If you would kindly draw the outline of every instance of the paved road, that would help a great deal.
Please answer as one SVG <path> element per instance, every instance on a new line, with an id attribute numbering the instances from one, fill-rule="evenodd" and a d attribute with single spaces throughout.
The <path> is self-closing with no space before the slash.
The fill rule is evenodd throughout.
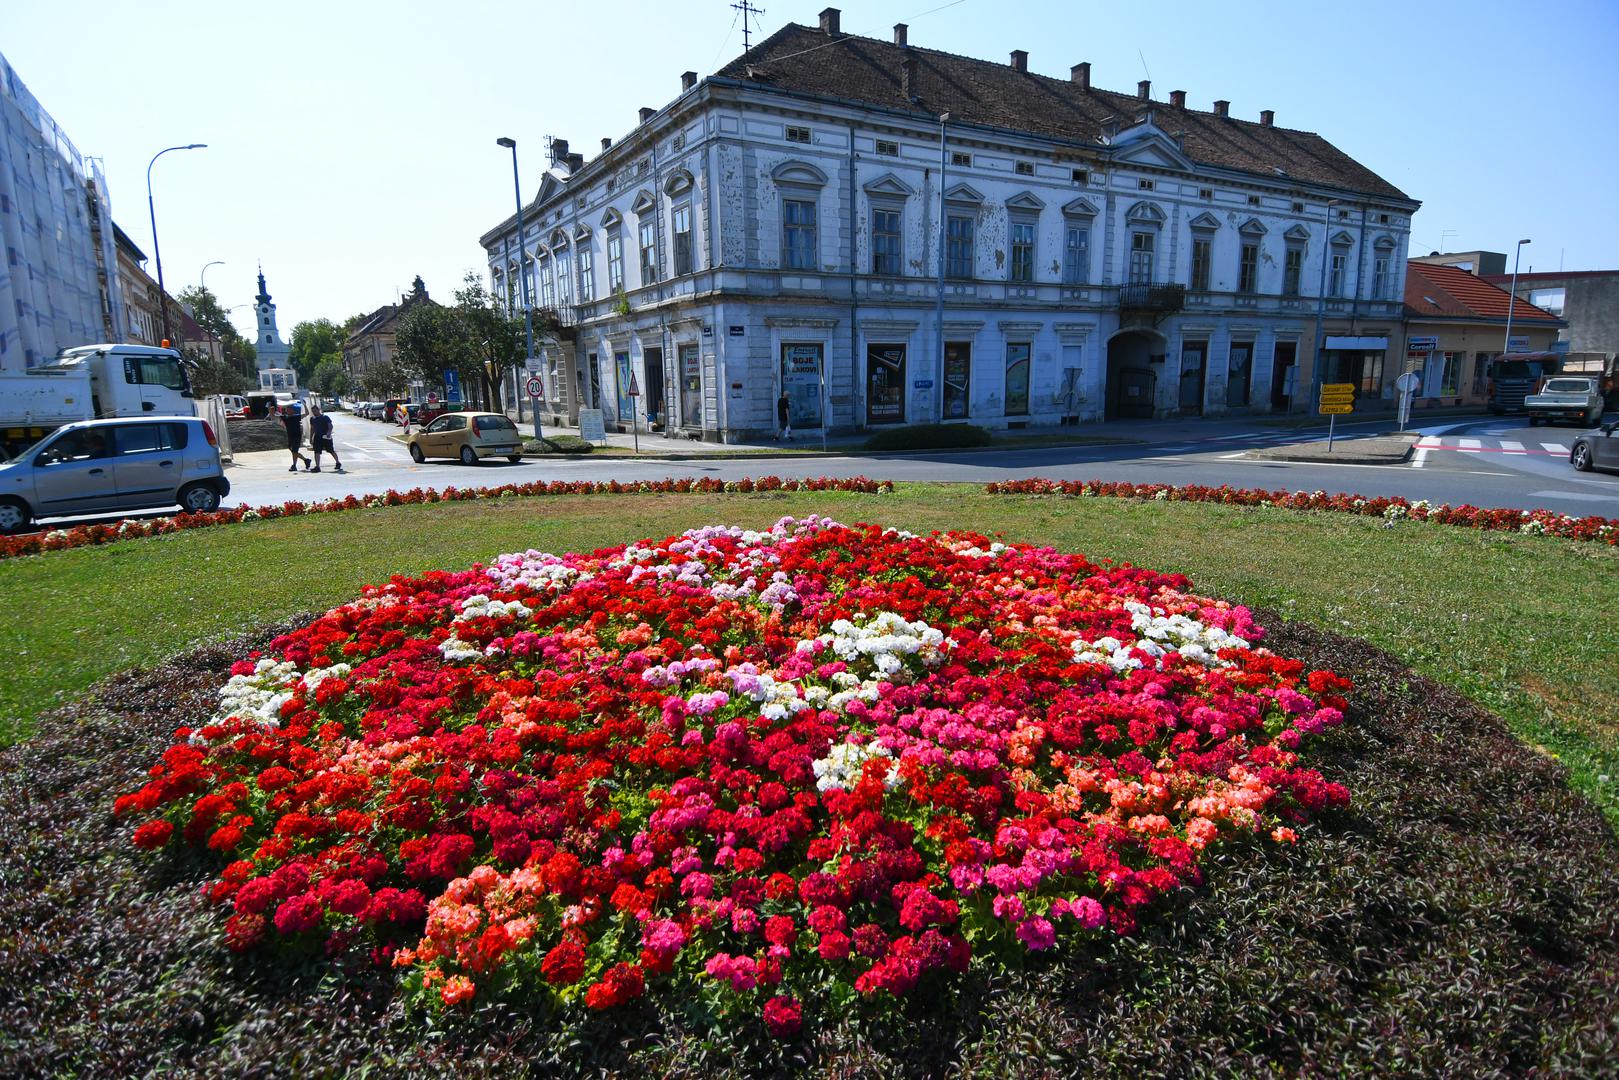
<path id="1" fill-rule="evenodd" d="M 1575 428 L 1526 427 L 1523 418 L 1480 419 L 1420 429 L 1425 435 L 1410 463 L 1391 466 L 1289 463 L 1246 458 L 1246 449 L 1297 441 L 1323 433 L 1244 427 L 1232 422 L 1142 425 L 1140 444 L 871 456 L 793 457 L 665 461 L 606 458 L 484 463 L 471 468 L 454 463 L 413 464 L 383 424 L 337 415 L 335 434 L 348 474 L 288 474 L 286 454 L 245 455 L 229 474 L 234 489 L 228 504 L 259 505 L 292 499 L 311 500 L 422 487 L 479 486 L 540 480 L 627 480 L 706 476 L 724 479 L 769 475 L 796 477 L 865 475 L 880 479 L 982 483 L 1015 478 L 1097 479 L 1344 492 L 1518 508 L 1544 507 L 1571 514 L 1619 517 L 1619 476 L 1575 473 L 1566 457 Z M 1378 430 L 1374 424 L 1349 429 L 1361 435 Z"/>

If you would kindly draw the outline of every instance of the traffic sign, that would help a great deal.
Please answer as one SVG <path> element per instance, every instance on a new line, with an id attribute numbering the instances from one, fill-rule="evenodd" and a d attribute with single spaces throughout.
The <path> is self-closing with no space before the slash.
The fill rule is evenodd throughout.
<path id="1" fill-rule="evenodd" d="M 632 398 L 640 396 L 640 392 L 637 379 L 632 371 L 629 388 L 626 395 Z"/>
<path id="2" fill-rule="evenodd" d="M 526 383 L 526 389 L 529 396 L 533 398 L 540 398 L 543 394 L 543 385 L 541 380 L 537 375 L 529 378 Z"/>
<path id="3" fill-rule="evenodd" d="M 1321 403 L 1326 404 L 1353 404 L 1355 400 L 1355 396 L 1351 394 L 1323 393 L 1320 398 Z"/>
<path id="4" fill-rule="evenodd" d="M 1413 393 L 1421 386 L 1422 378 L 1415 372 L 1405 372 L 1396 379 L 1396 388 L 1405 393 Z"/>
<path id="5" fill-rule="evenodd" d="M 1319 415 L 1340 415 L 1353 413 L 1354 409 L 1352 404 L 1329 404 L 1323 403 L 1319 408 Z"/>
<path id="6" fill-rule="evenodd" d="M 1354 394 L 1356 390 L 1356 385 L 1351 383 L 1343 383 L 1341 384 L 1322 384 L 1321 391 L 1323 395 L 1330 394 Z"/>
<path id="7" fill-rule="evenodd" d="M 438 400 L 438 396 L 436 392 L 428 392 L 426 396 L 426 402 L 430 405 L 437 404 Z"/>

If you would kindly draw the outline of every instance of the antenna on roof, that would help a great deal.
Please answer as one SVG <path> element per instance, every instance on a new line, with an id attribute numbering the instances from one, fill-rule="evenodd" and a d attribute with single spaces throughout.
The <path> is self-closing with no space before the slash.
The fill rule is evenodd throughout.
<path id="1" fill-rule="evenodd" d="M 740 0 L 740 2 L 729 4 L 733 9 L 738 10 L 741 14 L 743 24 L 744 52 L 748 51 L 751 47 L 750 38 L 751 33 L 749 15 L 758 16 L 764 14 L 764 10 L 754 6 L 747 0 Z"/>

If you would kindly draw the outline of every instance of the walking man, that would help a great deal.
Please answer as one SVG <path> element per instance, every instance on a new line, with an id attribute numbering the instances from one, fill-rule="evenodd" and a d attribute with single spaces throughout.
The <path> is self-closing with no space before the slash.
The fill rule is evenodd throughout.
<path id="1" fill-rule="evenodd" d="M 323 452 L 330 453 L 334 466 L 333 471 L 340 474 L 345 471 L 338 456 L 333 438 L 333 423 L 331 417 L 322 410 L 318 403 L 313 403 L 310 423 L 311 437 L 314 465 L 309 471 L 317 473 L 321 471 L 321 457 Z"/>
<path id="2" fill-rule="evenodd" d="M 287 445 L 292 457 L 292 464 L 288 471 L 298 472 L 298 465 L 301 460 L 307 472 L 311 467 L 311 462 L 301 452 L 303 437 L 302 406 L 295 400 L 280 408 L 280 417 L 286 432 Z"/>
<path id="3" fill-rule="evenodd" d="M 792 442 L 792 435 L 790 417 L 790 400 L 785 389 L 783 389 L 776 403 L 778 422 L 781 432 L 778 436 L 778 441 L 784 437 L 786 441 Z"/>

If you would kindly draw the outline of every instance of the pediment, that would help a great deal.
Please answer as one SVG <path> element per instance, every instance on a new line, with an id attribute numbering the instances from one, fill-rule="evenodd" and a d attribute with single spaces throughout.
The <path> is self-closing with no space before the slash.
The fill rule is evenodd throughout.
<path id="1" fill-rule="evenodd" d="M 550 240 L 550 246 L 553 251 L 567 248 L 569 241 L 566 230 L 559 228 L 552 233 Z"/>
<path id="2" fill-rule="evenodd" d="M 577 243 L 588 242 L 591 236 L 591 230 L 588 225 L 580 224 L 576 229 L 574 233 L 574 238 Z"/>
<path id="3" fill-rule="evenodd" d="M 622 220 L 622 216 L 618 210 L 614 208 L 607 208 L 599 222 L 603 228 L 610 228 L 619 225 Z"/>
<path id="4" fill-rule="evenodd" d="M 1303 242 L 1310 240 L 1310 233 L 1307 228 L 1299 224 L 1294 224 L 1287 229 L 1284 234 L 1286 240 Z"/>
<path id="5" fill-rule="evenodd" d="M 982 204 L 984 200 L 982 193 L 966 183 L 959 183 L 947 189 L 944 193 L 944 197 L 947 202 L 963 204 Z"/>
<path id="6" fill-rule="evenodd" d="M 1264 236 L 1268 231 L 1267 227 L 1257 218 L 1250 217 L 1238 229 L 1239 233 L 1245 236 Z"/>
<path id="7" fill-rule="evenodd" d="M 681 194 L 692 189 L 694 185 L 694 179 L 690 171 L 684 168 L 677 168 L 665 182 L 664 187 L 665 192 L 672 196 Z"/>
<path id="8" fill-rule="evenodd" d="M 1157 204 L 1143 199 L 1132 205 L 1126 213 L 1126 220 L 1131 223 L 1156 227 L 1162 226 L 1167 219 L 1166 214 Z"/>
<path id="9" fill-rule="evenodd" d="M 1188 172 L 1195 171 L 1193 163 L 1185 155 L 1175 139 L 1156 125 L 1150 117 L 1111 136 L 1108 144 L 1114 148 L 1114 158 L 1118 163 L 1169 168 Z"/>
<path id="10" fill-rule="evenodd" d="M 534 205 L 542 205 L 560 190 L 561 185 L 554 176 L 547 172 L 543 176 L 534 200 Z"/>
<path id="11" fill-rule="evenodd" d="M 1044 208 L 1045 203 L 1031 192 L 1025 190 L 1006 199 L 1005 204 L 1008 210 L 1038 213 Z"/>
<path id="12" fill-rule="evenodd" d="M 870 196 L 897 198 L 907 198 L 916 192 L 891 172 L 882 175 L 870 181 L 863 185 L 863 190 Z"/>
<path id="13" fill-rule="evenodd" d="M 1211 213 L 1204 211 L 1192 219 L 1189 223 L 1191 229 L 1195 231 L 1217 231 L 1221 226 L 1220 220 Z"/>
<path id="14" fill-rule="evenodd" d="M 630 209 L 639 216 L 651 211 L 655 207 L 656 202 L 650 190 L 644 189 L 637 194 Z"/>
<path id="15" fill-rule="evenodd" d="M 821 169 L 807 162 L 792 160 L 777 165 L 772 171 L 771 176 L 778 185 L 792 185 L 821 187 L 827 183 L 828 177 Z"/>
<path id="16" fill-rule="evenodd" d="M 1331 238 L 1331 243 L 1335 246 L 1345 247 L 1353 245 L 1354 241 L 1353 237 L 1346 231 L 1340 231 Z"/>
<path id="17" fill-rule="evenodd" d="M 1087 198 L 1079 197 L 1066 204 L 1062 208 L 1062 212 L 1065 216 L 1074 217 L 1095 217 L 1099 212 L 1097 207 Z"/>
<path id="18" fill-rule="evenodd" d="M 1373 247 L 1380 251 L 1388 251 L 1395 248 L 1396 243 L 1392 236 L 1386 234 L 1382 234 L 1373 242 Z"/>

